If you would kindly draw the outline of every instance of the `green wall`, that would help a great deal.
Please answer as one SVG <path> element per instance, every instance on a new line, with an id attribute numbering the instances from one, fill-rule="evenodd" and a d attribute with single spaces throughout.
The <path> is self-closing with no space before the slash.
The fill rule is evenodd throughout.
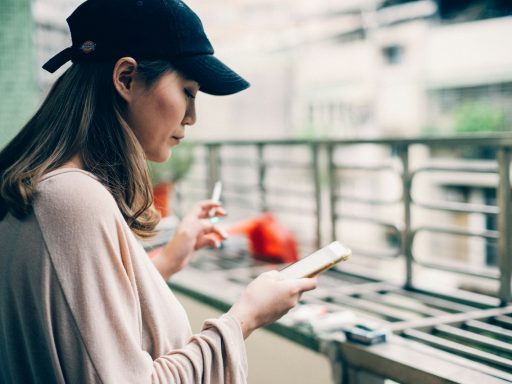
<path id="1" fill-rule="evenodd" d="M 4 146 L 21 128 L 30 116 L 34 113 L 39 97 L 39 92 L 36 79 L 34 45 L 33 40 L 34 24 L 31 11 L 31 0 L 0 0 L 0 147 Z"/>

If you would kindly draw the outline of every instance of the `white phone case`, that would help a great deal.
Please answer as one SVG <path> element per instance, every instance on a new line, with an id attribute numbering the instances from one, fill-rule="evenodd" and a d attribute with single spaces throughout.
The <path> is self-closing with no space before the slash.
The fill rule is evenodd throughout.
<path id="1" fill-rule="evenodd" d="M 351 254 L 351 250 L 337 241 L 335 241 L 330 244 L 320 249 L 308 256 L 284 268 L 280 271 L 281 275 L 286 278 L 295 278 L 312 277 L 330 268 L 336 264 L 347 259 Z"/>

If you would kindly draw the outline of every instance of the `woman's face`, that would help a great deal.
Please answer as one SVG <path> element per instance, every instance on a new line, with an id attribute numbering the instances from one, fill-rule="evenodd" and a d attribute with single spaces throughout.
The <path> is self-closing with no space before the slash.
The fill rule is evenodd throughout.
<path id="1" fill-rule="evenodd" d="M 148 88 L 142 79 L 134 79 L 132 86 L 132 96 L 128 104 L 127 121 L 141 144 L 149 160 L 157 162 L 163 162 L 170 156 L 172 147 L 177 146 L 185 136 L 185 126 L 196 123 L 195 97 L 199 89 L 198 83 L 184 78 L 175 70 L 164 74 Z"/>

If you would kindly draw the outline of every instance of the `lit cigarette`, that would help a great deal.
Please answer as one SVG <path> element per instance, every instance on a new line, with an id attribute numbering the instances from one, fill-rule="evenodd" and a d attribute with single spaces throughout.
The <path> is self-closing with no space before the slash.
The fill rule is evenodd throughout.
<path id="1" fill-rule="evenodd" d="M 211 198 L 212 201 L 219 202 L 220 200 L 221 195 L 222 191 L 222 183 L 221 181 L 217 181 L 214 186 Z M 211 218 L 215 216 L 216 208 L 212 208 L 209 212 L 208 216 L 211 217 Z"/>
<path id="2" fill-rule="evenodd" d="M 214 201 L 219 203 L 222 190 L 222 183 L 221 181 L 217 181 L 214 186 L 214 188 L 212 194 L 211 200 L 215 200 Z"/>

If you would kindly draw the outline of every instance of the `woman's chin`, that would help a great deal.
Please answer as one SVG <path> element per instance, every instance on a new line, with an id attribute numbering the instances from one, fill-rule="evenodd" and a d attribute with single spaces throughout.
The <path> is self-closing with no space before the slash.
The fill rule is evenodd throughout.
<path id="1" fill-rule="evenodd" d="M 155 154 L 147 155 L 147 159 L 153 162 L 160 163 L 162 163 L 168 160 L 172 154 L 172 150 L 170 147 L 167 151 L 163 151 L 160 153 Z"/>

